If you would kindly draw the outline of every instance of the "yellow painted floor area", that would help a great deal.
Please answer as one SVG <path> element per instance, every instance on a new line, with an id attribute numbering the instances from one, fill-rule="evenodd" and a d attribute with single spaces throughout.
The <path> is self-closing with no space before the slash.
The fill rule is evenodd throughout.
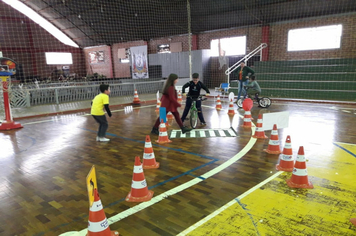
<path id="1" fill-rule="evenodd" d="M 356 227 L 349 222 L 349 218 L 356 218 L 356 145 L 352 144 L 339 143 L 335 143 L 327 149 L 323 151 L 316 156 L 310 157 L 306 152 L 308 174 L 309 180 L 314 184 L 314 189 L 293 189 L 288 187 L 285 180 L 290 178 L 293 173 L 285 172 L 240 200 L 235 199 L 236 203 L 232 205 L 222 212 L 188 234 L 192 236 L 207 235 L 221 236 L 226 235 L 321 235 L 356 235 Z"/>

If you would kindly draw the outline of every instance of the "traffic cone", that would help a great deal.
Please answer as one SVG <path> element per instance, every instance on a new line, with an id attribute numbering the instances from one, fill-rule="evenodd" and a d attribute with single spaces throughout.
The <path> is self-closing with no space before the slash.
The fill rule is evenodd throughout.
<path id="1" fill-rule="evenodd" d="M 178 101 L 177 99 L 178 103 L 182 103 L 182 95 L 180 89 L 178 92 Z"/>
<path id="2" fill-rule="evenodd" d="M 281 154 L 281 150 L 280 150 L 278 134 L 277 126 L 278 125 L 274 124 L 273 129 L 271 133 L 271 138 L 270 136 L 269 144 L 267 149 L 264 149 L 262 150 L 270 154 Z"/>
<path id="3" fill-rule="evenodd" d="M 308 179 L 305 156 L 304 155 L 304 150 L 303 146 L 300 146 L 299 149 L 296 161 L 294 166 L 293 173 L 291 179 L 286 180 L 288 186 L 292 188 L 303 188 L 310 189 L 314 188 L 312 184 Z"/>
<path id="4" fill-rule="evenodd" d="M 159 99 L 157 99 L 157 103 L 155 111 L 157 113 L 159 113 L 160 104 L 161 104 Z"/>
<path id="5" fill-rule="evenodd" d="M 220 97 L 220 95 L 218 95 L 217 98 L 216 108 L 217 110 L 221 110 L 222 108 Z"/>
<path id="6" fill-rule="evenodd" d="M 229 106 L 228 115 L 234 115 L 235 114 L 234 107 L 232 99 L 231 100 Z"/>
<path id="7" fill-rule="evenodd" d="M 140 104 L 140 101 L 138 96 L 137 89 L 135 89 L 134 96 L 133 104 Z"/>
<path id="8" fill-rule="evenodd" d="M 286 139 L 286 142 L 283 151 L 282 155 L 281 155 L 279 164 L 276 165 L 276 169 L 281 171 L 292 172 L 294 168 L 294 162 L 292 149 L 291 140 L 290 136 L 288 135 Z"/>
<path id="9" fill-rule="evenodd" d="M 118 236 L 119 232 L 115 231 L 111 231 L 109 227 L 109 224 L 105 215 L 103 208 L 97 189 L 95 187 L 94 192 L 94 201 L 89 211 L 88 230 L 88 234 L 87 232 L 86 236 Z"/>
<path id="10" fill-rule="evenodd" d="M 151 140 L 149 135 L 146 135 L 146 139 L 144 148 L 143 161 L 143 169 L 150 169 L 159 168 L 159 164 L 160 163 L 156 162 L 155 157 L 152 146 Z"/>
<path id="11" fill-rule="evenodd" d="M 356 218 L 351 218 L 350 221 L 355 227 L 356 225 Z"/>
<path id="12" fill-rule="evenodd" d="M 251 112 L 249 111 L 245 111 L 244 118 L 244 122 L 242 126 L 243 127 L 252 127 L 251 117 L 252 119 Z"/>
<path id="13" fill-rule="evenodd" d="M 151 200 L 152 197 L 154 192 L 148 189 L 143 170 L 142 165 L 140 161 L 140 157 L 136 156 L 135 158 L 135 162 L 133 172 L 133 177 L 132 181 L 131 190 L 127 196 L 125 200 L 129 202 L 142 202 Z"/>
<path id="14" fill-rule="evenodd" d="M 169 120 L 173 120 L 174 118 L 173 114 L 170 112 L 168 112 L 166 118 Z"/>
<path id="15" fill-rule="evenodd" d="M 262 119 L 262 114 L 259 114 L 257 121 L 257 124 L 255 134 L 251 137 L 259 139 L 264 139 L 268 138 L 265 134 L 265 133 L 262 127 L 263 124 Z"/>
<path id="16" fill-rule="evenodd" d="M 168 143 L 172 142 L 172 141 L 168 139 L 168 136 L 166 126 L 162 118 L 161 123 L 159 129 L 159 136 L 157 141 L 156 142 L 164 144 L 162 143 Z"/>

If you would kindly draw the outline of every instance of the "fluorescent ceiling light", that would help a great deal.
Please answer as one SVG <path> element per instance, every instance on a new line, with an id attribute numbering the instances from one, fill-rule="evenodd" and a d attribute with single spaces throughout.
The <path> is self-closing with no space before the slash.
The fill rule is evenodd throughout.
<path id="1" fill-rule="evenodd" d="M 71 39 L 51 23 L 49 22 L 33 10 L 21 2 L 17 0 L 1 0 L 4 2 L 22 13 L 28 17 L 47 31 L 64 44 L 74 47 L 75 47 L 79 48 L 79 46 Z"/>

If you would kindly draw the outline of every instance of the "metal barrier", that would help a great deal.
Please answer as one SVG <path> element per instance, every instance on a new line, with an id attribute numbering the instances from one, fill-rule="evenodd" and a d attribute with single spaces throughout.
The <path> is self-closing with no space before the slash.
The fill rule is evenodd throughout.
<path id="1" fill-rule="evenodd" d="M 27 89 L 21 88 L 12 90 L 10 98 L 12 107 L 27 107 L 39 105 L 50 104 L 59 104 L 61 103 L 93 99 L 98 93 L 100 93 L 98 84 L 94 85 L 78 86 L 67 86 L 45 88 Z M 130 96 L 134 97 L 134 91 L 136 88 L 139 94 L 154 94 L 162 90 L 163 85 L 165 81 L 161 80 L 159 81 L 142 82 L 130 83 L 126 83 L 110 84 L 111 97 Z"/>

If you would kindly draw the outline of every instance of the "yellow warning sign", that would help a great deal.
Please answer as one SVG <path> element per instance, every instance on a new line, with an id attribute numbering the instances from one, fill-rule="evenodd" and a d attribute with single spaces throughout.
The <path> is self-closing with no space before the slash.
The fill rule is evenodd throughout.
<path id="1" fill-rule="evenodd" d="M 95 166 L 93 165 L 87 176 L 86 180 L 87 186 L 88 195 L 89 199 L 89 206 L 91 207 L 94 201 L 94 189 L 97 189 L 97 182 L 96 177 Z"/>

